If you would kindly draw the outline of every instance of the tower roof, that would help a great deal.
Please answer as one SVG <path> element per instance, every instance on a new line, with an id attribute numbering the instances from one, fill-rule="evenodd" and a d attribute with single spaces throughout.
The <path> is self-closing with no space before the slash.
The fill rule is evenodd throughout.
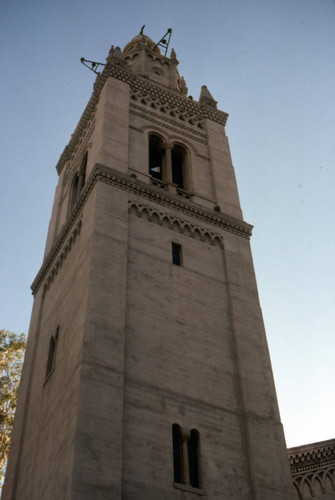
<path id="1" fill-rule="evenodd" d="M 124 56 L 131 54 L 132 52 L 137 50 L 141 48 L 149 49 L 155 52 L 160 55 L 161 53 L 159 48 L 155 42 L 149 37 L 148 36 L 143 34 L 138 34 L 140 35 L 135 36 L 124 48 L 123 52 Z"/>

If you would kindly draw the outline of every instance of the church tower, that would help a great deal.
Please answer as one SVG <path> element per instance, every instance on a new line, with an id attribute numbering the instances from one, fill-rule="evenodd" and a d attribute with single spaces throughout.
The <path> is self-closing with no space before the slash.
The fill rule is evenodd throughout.
<path id="1" fill-rule="evenodd" d="M 141 33 L 123 48 L 111 48 L 104 69 L 95 81 L 93 94 L 56 168 L 59 175 L 43 264 L 33 283 L 34 304 L 3 500 L 159 500 L 204 498 L 210 500 L 290 500 L 294 494 L 255 279 L 249 241 L 252 227 L 243 220 L 225 127 L 228 115 L 220 110 L 207 88 L 203 85 L 198 102 L 187 96 L 187 86 L 177 71 L 177 54 L 172 50 L 168 58 L 149 37 Z"/>

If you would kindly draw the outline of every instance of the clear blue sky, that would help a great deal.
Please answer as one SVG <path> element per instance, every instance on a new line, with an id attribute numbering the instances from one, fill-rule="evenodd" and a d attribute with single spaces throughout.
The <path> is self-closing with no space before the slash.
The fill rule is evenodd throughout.
<path id="1" fill-rule="evenodd" d="M 45 240 L 57 178 L 55 166 L 77 123 L 92 91 L 94 75 L 80 64 L 80 57 L 104 62 L 111 44 L 123 46 L 146 24 L 145 32 L 157 42 L 170 26 L 173 30 L 171 46 L 175 48 L 180 63 L 179 69 L 189 87 L 189 93 L 198 99 L 201 85 L 206 84 L 222 109 L 230 114 L 227 127 L 245 219 L 255 226 L 252 242 L 253 254 L 282 417 L 288 445 L 292 446 L 335 437 L 334 363 L 335 341 L 334 285 L 335 277 L 335 196 L 335 5 L 334 0 L 144 0 L 140 1 L 98 0 L 2 0 L 0 7 L 1 87 L 0 91 L 1 185 L 1 270 L 0 327 L 19 332 L 28 330 L 32 301 L 30 286 L 42 262 Z"/>

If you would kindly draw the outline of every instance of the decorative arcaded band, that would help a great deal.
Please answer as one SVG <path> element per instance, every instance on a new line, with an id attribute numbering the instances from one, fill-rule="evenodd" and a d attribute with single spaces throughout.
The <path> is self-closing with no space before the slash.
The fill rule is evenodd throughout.
<path id="1" fill-rule="evenodd" d="M 335 489 L 335 439 L 322 442 L 288 449 L 288 454 L 293 480 L 293 484 L 297 492 L 299 498 L 303 499 L 314 497 L 321 490 L 324 494 L 329 492 L 331 496 L 334 495 Z"/>
<path id="2" fill-rule="evenodd" d="M 166 129 L 170 130 L 178 134 L 206 145 L 207 141 L 206 135 L 197 131 L 192 129 L 192 128 L 181 123 L 177 123 L 173 120 L 166 117 L 153 112 L 130 103 L 130 113 L 131 113 L 149 121 L 150 123 L 154 123 L 159 125 Z"/>
<path id="3" fill-rule="evenodd" d="M 330 467 L 332 468 L 323 469 L 310 473 L 308 473 L 294 477 L 293 484 L 297 491 L 299 496 L 302 500 L 315 497 L 317 493 L 321 490 L 323 494 L 330 493 L 332 499 L 335 491 L 335 471 L 334 467 Z"/>
<path id="4" fill-rule="evenodd" d="M 163 225 L 166 223 L 169 228 L 178 232 L 203 241 L 207 241 L 212 245 L 214 245 L 216 241 L 223 249 L 223 239 L 221 235 L 181 219 L 170 214 L 164 213 L 151 207 L 133 201 L 129 201 L 129 210 L 134 209 L 138 217 L 145 216 L 148 221 Z"/>
<path id="5" fill-rule="evenodd" d="M 43 280 L 45 280 L 43 291 L 44 295 L 48 289 L 49 289 L 55 278 L 67 257 L 73 246 L 81 230 L 81 223 L 82 225 L 81 218 L 72 230 L 71 235 L 67 239 L 56 259 L 51 256 L 47 259 L 46 264 L 42 267 L 40 271 L 36 277 L 31 287 L 34 295 L 39 288 Z M 59 248 L 59 245 L 56 246 Z M 46 276 L 48 272 L 48 276 Z"/>

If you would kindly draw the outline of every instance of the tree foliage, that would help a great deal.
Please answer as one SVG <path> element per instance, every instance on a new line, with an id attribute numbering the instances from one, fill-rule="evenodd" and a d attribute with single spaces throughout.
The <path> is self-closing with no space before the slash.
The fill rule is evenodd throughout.
<path id="1" fill-rule="evenodd" d="M 0 330 L 0 482 L 2 483 L 5 471 L 9 449 L 11 433 L 12 429 L 17 402 L 17 398 L 24 354 L 26 346 L 26 340 L 24 334 L 19 335 L 5 330 Z"/>

